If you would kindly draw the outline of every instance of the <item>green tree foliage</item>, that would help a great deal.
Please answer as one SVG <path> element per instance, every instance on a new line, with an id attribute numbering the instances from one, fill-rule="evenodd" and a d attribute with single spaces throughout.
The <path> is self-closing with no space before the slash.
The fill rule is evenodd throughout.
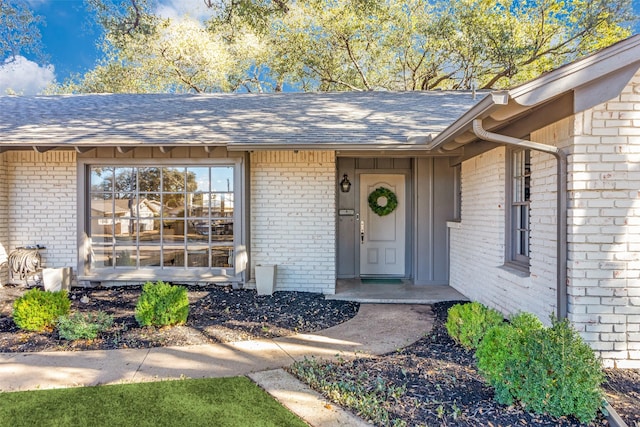
<path id="1" fill-rule="evenodd" d="M 38 25 L 42 20 L 41 17 L 34 15 L 27 2 L 23 0 L 0 0 L 0 64 L 13 61 L 16 56 L 28 53 L 39 55 L 41 54 L 41 36 Z"/>
<path id="2" fill-rule="evenodd" d="M 406 90 L 496 88 L 512 86 L 629 36 L 627 25 L 632 21 L 631 0 L 450 0 L 204 0 L 212 15 L 207 21 L 162 19 L 154 15 L 154 4 L 144 0 L 131 0 L 120 5 L 107 0 L 88 0 L 105 29 L 105 59 L 99 66 L 85 75 L 67 82 L 59 90 L 63 92 L 164 92 L 279 91 L 286 85 L 302 90 L 340 91 L 345 90 Z"/>

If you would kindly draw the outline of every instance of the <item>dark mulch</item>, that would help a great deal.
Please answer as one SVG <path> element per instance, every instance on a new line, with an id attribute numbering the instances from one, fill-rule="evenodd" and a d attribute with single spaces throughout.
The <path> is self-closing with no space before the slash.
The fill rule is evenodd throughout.
<path id="1" fill-rule="evenodd" d="M 389 398 L 385 404 L 390 414 L 390 420 L 398 419 L 412 426 L 581 426 L 575 418 L 558 418 L 530 413 L 516 405 L 508 407 L 493 401 L 493 391 L 483 380 L 476 368 L 473 352 L 464 350 L 449 337 L 444 326 L 448 308 L 455 303 L 440 303 L 432 306 L 436 317 L 434 328 L 431 333 L 410 346 L 387 355 L 366 359 L 331 364 L 331 375 L 338 379 L 357 379 L 370 382 L 370 390 L 377 389 L 381 380 L 388 387 L 406 387 L 406 394 L 399 400 Z M 640 415 L 640 371 L 624 370 L 608 370 L 609 379 L 606 386 L 607 397 L 630 427 L 635 427 Z M 609 425 L 605 417 L 601 415 L 591 425 Z M 621 398 L 627 403 L 621 405 Z M 363 376 L 363 371 L 369 375 Z"/>
<path id="2" fill-rule="evenodd" d="M 71 293 L 73 311 L 105 311 L 115 316 L 114 327 L 94 341 L 81 340 L 70 342 L 59 338 L 56 332 L 42 334 L 20 331 L 11 318 L 13 301 L 25 292 L 23 287 L 0 286 L 0 352 L 72 351 L 102 349 L 178 346 L 284 336 L 300 332 L 312 332 L 328 328 L 352 318 L 357 312 L 359 304 L 327 300 L 320 294 L 292 292 L 277 292 L 272 296 L 258 296 L 253 290 L 234 290 L 229 287 L 188 287 L 190 313 L 187 325 L 170 328 L 139 328 L 134 317 L 135 302 L 140 294 L 140 287 L 95 288 L 91 289 L 74 288 Z M 473 354 L 462 349 L 449 338 L 443 326 L 447 310 L 453 302 L 433 305 L 436 320 L 434 330 L 413 345 L 388 355 L 340 364 L 345 374 L 358 374 L 365 371 L 374 379 L 379 377 L 389 384 L 406 385 L 407 395 L 389 407 L 393 417 L 405 420 L 408 425 L 513 426 L 560 426 L 577 425 L 576 420 L 533 415 L 517 407 L 506 407 L 494 403 L 492 390 L 484 384 L 476 370 Z M 615 370 L 607 370 L 608 380 L 605 386 L 607 398 L 631 427 L 640 426 L 640 370 Z M 605 425 L 606 421 L 601 417 L 596 424 Z"/>
<path id="3" fill-rule="evenodd" d="M 356 315 L 359 307 L 356 303 L 327 300 L 320 294 L 297 292 L 277 292 L 270 296 L 258 296 L 254 290 L 234 290 L 230 287 L 212 286 L 205 287 L 187 286 L 190 308 L 187 324 L 181 326 L 160 328 L 138 326 L 134 316 L 136 302 L 141 292 L 141 287 L 75 288 L 70 292 L 72 311 L 91 312 L 102 310 L 114 316 L 114 326 L 94 340 L 67 341 L 59 337 L 57 332 L 34 333 L 19 330 L 11 318 L 13 301 L 24 293 L 25 289 L 21 287 L 5 286 L 0 289 L 0 352 L 26 352 L 92 350 L 124 348 L 146 348 L 162 346 L 179 346 L 238 341 L 263 338 L 270 338 L 318 331 L 342 323 Z"/>

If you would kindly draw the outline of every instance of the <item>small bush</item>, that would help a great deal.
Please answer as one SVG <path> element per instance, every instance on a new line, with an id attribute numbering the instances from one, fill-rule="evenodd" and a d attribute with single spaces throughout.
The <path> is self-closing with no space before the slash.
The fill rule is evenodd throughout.
<path id="1" fill-rule="evenodd" d="M 476 349 L 487 331 L 491 328 L 502 324 L 504 320 L 502 314 L 477 302 L 470 302 L 472 303 L 457 304 L 451 307 L 448 311 L 448 317 L 445 325 L 448 333 L 453 339 L 467 349 Z"/>
<path id="2" fill-rule="evenodd" d="M 529 313 L 521 313 L 510 318 L 510 323 L 494 327 L 488 330 L 478 346 L 476 353 L 478 370 L 494 388 L 496 400 L 502 404 L 511 405 L 515 394 L 515 389 L 519 387 L 519 378 L 511 378 L 510 382 L 504 378 L 508 363 L 526 364 L 528 356 L 520 351 L 523 343 L 533 331 L 543 329 L 543 325 L 537 317 Z"/>
<path id="3" fill-rule="evenodd" d="M 28 291 L 22 296 L 15 300 L 13 306 L 13 319 L 17 326 L 24 330 L 40 332 L 53 329 L 59 316 L 68 314 L 70 310 L 70 304 L 67 291 L 48 292 L 35 288 Z"/>
<path id="4" fill-rule="evenodd" d="M 513 396 L 529 410 L 540 413 L 547 413 L 554 416 L 565 416 L 572 415 L 582 422 L 592 421 L 602 407 L 604 398 L 601 386 L 604 380 L 604 376 L 600 362 L 596 357 L 593 351 L 570 325 L 567 319 L 560 321 L 553 320 L 552 327 L 531 330 L 522 341 L 514 343 L 514 352 L 524 356 L 506 360 L 504 378 L 509 384 L 518 386 L 513 387 Z"/>
<path id="5" fill-rule="evenodd" d="M 184 324 L 187 319 L 189 311 L 189 302 L 186 288 L 179 286 L 175 286 L 159 281 L 155 283 L 148 282 L 143 286 L 143 290 L 137 302 L 135 309 L 135 318 L 140 326 L 162 326 Z"/>
<path id="6" fill-rule="evenodd" d="M 66 340 L 89 339 L 94 339 L 102 332 L 110 328 L 113 324 L 113 316 L 103 311 L 96 311 L 98 312 L 84 314 L 76 311 L 73 315 L 60 316 L 57 323 L 59 335 Z"/>

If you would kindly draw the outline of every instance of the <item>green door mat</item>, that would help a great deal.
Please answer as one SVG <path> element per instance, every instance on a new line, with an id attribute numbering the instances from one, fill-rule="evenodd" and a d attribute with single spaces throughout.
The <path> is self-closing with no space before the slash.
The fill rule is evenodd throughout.
<path id="1" fill-rule="evenodd" d="M 364 284 L 382 284 L 389 285 L 402 284 L 402 280 L 397 278 L 361 278 L 361 283 Z"/>

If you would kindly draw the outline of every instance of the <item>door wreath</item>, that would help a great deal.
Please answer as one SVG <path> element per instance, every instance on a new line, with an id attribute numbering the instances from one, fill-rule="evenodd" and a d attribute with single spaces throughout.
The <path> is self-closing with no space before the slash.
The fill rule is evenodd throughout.
<path id="1" fill-rule="evenodd" d="M 398 202 L 397 197 L 393 191 L 383 187 L 379 187 L 371 192 L 368 197 L 368 204 L 372 211 L 379 216 L 385 216 L 393 212 L 397 208 Z"/>

